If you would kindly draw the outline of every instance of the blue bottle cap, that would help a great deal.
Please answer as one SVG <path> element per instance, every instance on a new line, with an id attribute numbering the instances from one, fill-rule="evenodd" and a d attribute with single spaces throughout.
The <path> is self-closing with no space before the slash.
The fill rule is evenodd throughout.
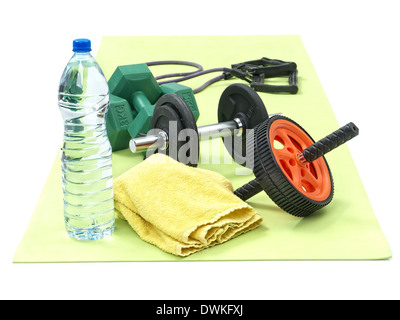
<path id="1" fill-rule="evenodd" d="M 75 39 L 73 42 L 73 51 L 76 52 L 90 52 L 91 50 L 91 42 L 89 39 L 85 39 L 84 38 L 80 39 Z"/>

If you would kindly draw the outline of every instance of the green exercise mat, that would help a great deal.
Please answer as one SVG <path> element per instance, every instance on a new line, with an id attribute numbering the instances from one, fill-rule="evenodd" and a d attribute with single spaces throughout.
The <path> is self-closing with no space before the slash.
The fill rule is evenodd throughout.
<path id="1" fill-rule="evenodd" d="M 64 230 L 60 162 L 57 154 L 35 210 L 22 240 L 15 253 L 14 262 L 101 262 L 124 261 L 190 261 L 229 260 L 337 260 L 386 259 L 391 257 L 389 245 L 378 223 L 348 149 L 345 145 L 326 155 L 333 176 L 335 188 L 334 200 L 328 206 L 306 218 L 297 218 L 286 213 L 277 207 L 263 191 L 247 201 L 263 216 L 263 223 L 256 229 L 224 243 L 204 250 L 183 258 L 166 253 L 154 246 L 141 240 L 126 222 L 117 218 L 114 234 L 106 239 L 84 242 L 69 238 Z M 182 60 L 198 62 L 206 69 L 218 67 L 228 67 L 232 64 L 264 57 L 297 62 L 299 91 L 296 95 L 259 93 L 270 113 L 281 113 L 299 123 L 316 140 L 337 129 L 339 125 L 299 36 L 294 35 L 276 36 L 192 36 L 170 37 L 104 37 L 96 57 L 108 80 L 117 66 L 161 60 Z M 234 163 L 217 164 L 230 158 L 220 140 L 211 144 L 200 143 L 201 163 L 199 167 L 216 171 L 228 178 L 236 188 L 253 179 L 252 173 Z M 242 81 L 235 78 L 217 82 L 195 96 L 200 110 L 198 125 L 217 123 L 217 108 L 220 95 L 229 84 Z M 115 178 L 141 161 L 143 156 L 124 150 L 113 153 L 113 172 Z M 192 70 L 188 67 L 171 65 L 150 67 L 154 75 Z M 210 74 L 181 83 L 195 88 L 218 74 Z M 270 84 L 285 84 L 287 79 L 269 79 Z M 360 134 L 352 143 L 357 143 L 357 139 L 363 139 L 361 127 Z"/>

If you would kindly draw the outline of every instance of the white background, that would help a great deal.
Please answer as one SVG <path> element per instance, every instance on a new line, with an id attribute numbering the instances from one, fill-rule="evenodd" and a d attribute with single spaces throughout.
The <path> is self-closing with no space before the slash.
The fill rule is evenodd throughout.
<path id="1" fill-rule="evenodd" d="M 235 1 L 175 1 L 99 1 L 3 1 L 0 6 L 0 106 L 1 110 L 0 139 L 0 168 L 1 176 L 0 209 L 0 299 L 396 299 L 400 298 L 399 226 L 400 198 L 398 194 L 400 131 L 399 96 L 400 90 L 399 9 L 397 0 L 365 1 Z M 57 104 L 56 95 L 61 74 L 71 55 L 71 42 L 76 37 L 91 38 L 95 55 L 103 35 L 236 35 L 240 34 L 300 34 L 339 122 L 343 124 L 353 120 L 360 129 L 360 138 L 349 147 L 381 227 L 390 244 L 393 257 L 385 261 L 296 261 L 153 263 L 12 264 L 12 258 L 27 226 L 62 138 L 62 123 Z"/>

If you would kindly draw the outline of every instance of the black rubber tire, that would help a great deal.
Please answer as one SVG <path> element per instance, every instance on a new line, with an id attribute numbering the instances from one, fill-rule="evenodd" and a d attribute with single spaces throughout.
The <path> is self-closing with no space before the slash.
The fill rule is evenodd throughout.
<path id="1" fill-rule="evenodd" d="M 279 119 L 284 119 L 293 123 L 306 133 L 309 138 L 314 142 L 312 138 L 304 129 L 291 119 L 283 116 L 274 116 L 256 127 L 255 132 L 254 141 L 248 141 L 248 143 L 253 144 L 254 149 L 254 166 L 253 171 L 257 181 L 261 187 L 274 202 L 282 209 L 292 215 L 300 217 L 305 217 L 322 208 L 329 204 L 333 198 L 334 188 L 332 176 L 331 172 L 325 158 L 322 157 L 326 164 L 329 174 L 331 185 L 329 196 L 325 199 L 321 201 L 316 201 L 307 197 L 302 193 L 298 191 L 285 175 L 275 158 L 271 148 L 271 143 L 269 135 L 269 129 L 273 122 Z"/>

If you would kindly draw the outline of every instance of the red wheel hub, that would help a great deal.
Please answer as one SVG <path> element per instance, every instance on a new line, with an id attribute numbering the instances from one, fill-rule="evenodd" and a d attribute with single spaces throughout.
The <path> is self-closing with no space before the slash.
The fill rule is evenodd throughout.
<path id="1" fill-rule="evenodd" d="M 298 155 L 306 148 L 314 143 L 307 133 L 293 123 L 283 119 L 278 119 L 272 123 L 269 133 L 271 148 L 277 163 L 286 177 L 297 190 L 309 198 L 316 201 L 323 201 L 328 198 L 331 192 L 331 180 L 329 170 L 324 158 L 321 157 L 310 163 L 306 163 L 302 164 L 298 159 Z"/>

